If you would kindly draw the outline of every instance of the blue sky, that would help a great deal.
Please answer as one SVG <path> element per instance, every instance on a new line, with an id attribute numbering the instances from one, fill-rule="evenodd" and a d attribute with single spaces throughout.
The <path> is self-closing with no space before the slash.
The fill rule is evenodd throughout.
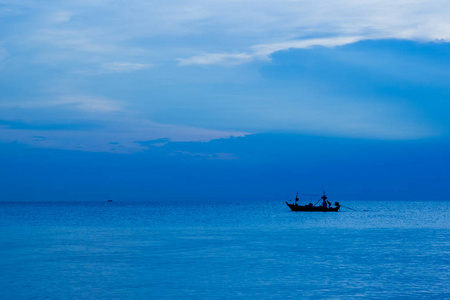
<path id="1" fill-rule="evenodd" d="M 163 198 L 176 190 L 179 197 L 208 199 L 217 192 L 216 199 L 257 197 L 280 198 L 299 189 L 314 193 L 324 187 L 342 199 L 379 198 L 389 195 L 389 199 L 437 199 L 448 182 L 449 101 L 450 89 L 450 7 L 443 1 L 306 1 L 120 1 L 79 1 L 61 3 L 54 1 L 0 1 L 0 129 L 1 177 L 10 185 L 0 190 L 0 200 L 22 200 L 35 193 L 52 200 L 69 198 L 73 200 L 102 198 L 106 194 L 119 199 Z"/>

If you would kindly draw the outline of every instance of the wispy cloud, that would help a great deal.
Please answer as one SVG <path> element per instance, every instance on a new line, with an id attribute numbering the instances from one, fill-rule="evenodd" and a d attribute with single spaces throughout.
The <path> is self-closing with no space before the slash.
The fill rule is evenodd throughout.
<path id="1" fill-rule="evenodd" d="M 66 137 L 60 132 L 45 139 L 46 146 L 53 143 L 59 147 L 66 143 L 72 147 L 78 144 L 85 149 L 89 143 L 110 147 L 116 133 L 121 137 L 120 143 L 132 148 L 133 141 L 154 138 L 205 139 L 249 132 L 280 130 L 308 133 L 379 138 L 417 138 L 436 134 L 434 129 L 401 115 L 408 108 L 357 104 L 377 102 L 361 97 L 355 100 L 342 97 L 334 112 L 322 107 L 333 105 L 319 97 L 338 98 L 330 93 L 324 96 L 325 85 L 319 93 L 309 95 L 303 87 L 311 83 L 306 81 L 284 101 L 279 93 L 285 90 L 282 85 L 270 87 L 271 82 L 262 80 L 251 89 L 229 85 L 229 81 L 252 84 L 261 79 L 260 73 L 244 79 L 250 68 L 237 75 L 232 69 L 194 68 L 175 66 L 214 65 L 236 66 L 259 60 L 267 60 L 279 51 L 293 48 L 336 47 L 370 39 L 402 38 L 418 41 L 450 41 L 450 7 L 445 0 L 428 1 L 422 0 L 399 1 L 377 0 L 338 0 L 326 3 L 314 0 L 282 0 L 275 2 L 267 0 L 212 0 L 127 1 L 126 5 L 120 2 L 79 0 L 69 1 L 14 1 L 2 0 L 0 29 L 0 58 L 3 84 L 7 87 L 0 101 L 13 114 L 9 118 L 24 121 L 32 111 L 35 118 L 50 119 L 58 112 L 79 120 L 94 119 L 105 124 L 114 124 L 103 131 L 72 133 Z M 115 122 L 113 115 L 127 120 L 127 124 Z M 22 131 L 15 130 L 4 134 L 22 136 Z M 265 91 L 275 91 L 276 96 L 266 98 Z M 44 136 L 39 132 L 27 132 L 28 136 Z M 136 124 L 129 111 L 141 111 L 135 115 Z M 152 117 L 159 122 L 146 123 Z M 183 111 L 174 118 L 176 110 Z M 299 99 L 291 100 L 300 93 Z"/>
<path id="2" fill-rule="evenodd" d="M 48 103 L 56 105 L 61 105 L 73 107 L 78 110 L 89 112 L 114 112 L 122 110 L 122 106 L 116 102 L 108 99 L 95 97 L 64 97 L 59 99 Z"/>
<path id="3" fill-rule="evenodd" d="M 113 72 L 131 72 L 145 69 L 149 68 L 153 66 L 152 64 L 137 63 L 125 62 L 113 62 L 111 63 L 106 63 L 102 64 L 102 68 L 106 71 Z"/>
<path id="4" fill-rule="evenodd" d="M 179 155 L 190 156 L 200 158 L 226 160 L 234 160 L 238 158 L 232 153 L 221 153 L 223 152 L 217 153 L 204 153 L 185 151 L 176 151 L 171 154 L 171 155 L 176 156 L 174 155 Z"/>
<path id="5" fill-rule="evenodd" d="M 319 45 L 328 47 L 348 43 L 353 40 L 397 38 L 424 41 L 439 40 L 450 41 L 450 8 L 445 0 L 403 0 L 399 1 L 375 0 L 356 1 L 352 0 L 337 0 L 326 4 L 321 1 L 305 0 L 281 0 L 276 3 L 267 0 L 231 1 L 184 0 L 180 1 L 129 1 L 126 5 L 112 4 L 108 1 L 95 1 L 77 0 L 57 3 L 26 1 L 3 1 L 4 6 L 20 10 L 22 18 L 9 21 L 15 23 L 14 30 L 5 25 L 2 39 L 15 49 L 17 45 L 33 50 L 35 58 L 48 63 L 57 59 L 96 64 L 106 64 L 110 61 L 132 61 L 138 65 L 150 61 L 167 62 L 177 59 L 180 65 L 204 64 L 237 64 L 265 57 L 272 52 L 283 49 Z M 126 70 L 137 70 L 129 66 Z"/>
<path id="6" fill-rule="evenodd" d="M 213 64 L 226 65 L 234 65 L 248 62 L 253 61 L 256 55 L 247 53 L 234 53 L 230 54 L 222 53 L 205 53 L 207 54 L 196 55 L 192 57 L 188 58 L 178 58 L 179 65 L 183 66 L 194 65 L 209 65 Z"/>
<path id="7" fill-rule="evenodd" d="M 215 64 L 222 65 L 233 65 L 250 62 L 257 59 L 267 60 L 271 54 L 275 52 L 294 48 L 299 49 L 309 48 L 315 46 L 320 46 L 331 47 L 344 45 L 356 42 L 362 39 L 361 35 L 351 37 L 339 37 L 319 38 L 298 40 L 294 40 L 276 43 L 256 45 L 251 47 L 251 51 L 247 53 L 232 53 L 228 54 L 224 53 L 207 53 L 202 55 L 198 55 L 188 58 L 178 58 L 179 63 L 181 66 L 194 65 L 211 65 Z"/>
<path id="8" fill-rule="evenodd" d="M 146 140 L 153 140 L 170 138 L 171 141 L 199 141 L 206 142 L 215 139 L 243 136 L 247 133 L 235 131 L 223 131 L 184 126 L 161 124 L 141 119 L 122 119 L 120 120 L 109 120 L 103 123 L 102 130 L 93 130 L 88 128 L 84 130 L 76 130 L 76 128 L 71 130 L 44 130 L 39 128 L 35 129 L 28 128 L 20 129 L 13 129 L 6 127 L 0 127 L 0 141 L 7 142 L 19 142 L 40 148 L 51 148 L 82 151 L 95 152 L 129 153 L 138 152 L 148 149 L 148 147 L 142 145 L 137 141 Z M 227 159 L 231 156 L 221 153 L 207 154 L 211 158 L 216 158 Z"/>
<path id="9" fill-rule="evenodd" d="M 106 74 L 121 73 L 128 73 L 148 69 L 154 67 L 154 64 L 146 63 L 121 62 L 106 62 L 99 65 L 93 65 L 88 68 L 80 68 L 72 72 L 74 74 L 84 75 L 91 76 L 97 76 Z"/>
<path id="10" fill-rule="evenodd" d="M 4 101 L 0 102 L 0 106 L 7 107 L 15 107 L 29 109 L 37 108 L 56 107 L 87 112 L 103 113 L 114 112 L 122 110 L 122 105 L 115 101 L 108 99 L 100 97 L 84 96 L 63 96 L 55 99 L 47 100 L 43 100 L 41 99 L 33 101 Z"/>

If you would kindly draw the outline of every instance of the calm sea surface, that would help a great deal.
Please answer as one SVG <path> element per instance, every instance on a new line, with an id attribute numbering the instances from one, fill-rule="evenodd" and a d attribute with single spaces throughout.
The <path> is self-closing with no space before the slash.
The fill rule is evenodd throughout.
<path id="1" fill-rule="evenodd" d="M 78 202 L 74 203 L 54 202 L 22 203 L 0 202 L 0 299 L 230 299 L 234 298 L 271 299 L 289 298 L 304 299 L 450 299 L 450 202 L 351 202 L 343 204 L 359 211 L 343 210 L 337 213 L 319 213 L 291 212 L 283 202 L 230 202 L 223 203 Z"/>

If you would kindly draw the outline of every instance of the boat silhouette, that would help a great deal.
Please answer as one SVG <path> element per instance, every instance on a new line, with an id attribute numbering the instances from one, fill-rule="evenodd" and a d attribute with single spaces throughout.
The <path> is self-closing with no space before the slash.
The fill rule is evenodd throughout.
<path id="1" fill-rule="evenodd" d="M 299 200 L 298 195 L 298 191 L 295 200 L 295 202 L 291 204 L 287 202 L 286 203 L 292 211 L 318 212 L 336 212 L 340 209 L 340 205 L 338 201 L 334 203 L 335 207 L 332 207 L 331 203 L 328 200 L 328 198 L 325 192 L 324 192 L 322 196 L 314 205 L 310 203 L 306 205 L 300 205 L 298 204 Z M 318 206 L 316 205 L 321 199 L 322 201 L 322 205 Z"/>

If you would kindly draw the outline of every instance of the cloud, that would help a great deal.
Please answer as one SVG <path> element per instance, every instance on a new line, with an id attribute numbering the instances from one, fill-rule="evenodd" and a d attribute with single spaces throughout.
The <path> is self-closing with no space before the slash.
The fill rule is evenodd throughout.
<path id="1" fill-rule="evenodd" d="M 108 63 L 103 63 L 98 66 L 94 66 L 87 68 L 81 68 L 72 72 L 73 74 L 91 76 L 98 76 L 106 74 L 123 73 L 129 73 L 146 69 L 151 68 L 155 65 L 147 63 L 118 62 L 106 62 Z"/>
<path id="2" fill-rule="evenodd" d="M 63 96 L 55 99 L 49 100 L 22 101 L 4 101 L 0 102 L 0 107 L 14 107 L 26 109 L 44 108 L 55 107 L 63 108 L 71 110 L 76 110 L 85 112 L 102 113 L 107 113 L 121 111 L 123 106 L 116 101 L 105 98 L 100 97 L 84 96 Z"/>
<path id="3" fill-rule="evenodd" d="M 335 86 L 336 80 L 323 80 L 330 71 L 322 65 L 320 78 L 307 74 L 300 80 L 281 83 L 273 79 L 293 70 L 290 64 L 270 78 L 264 78 L 253 65 L 247 68 L 241 64 L 272 58 L 287 49 L 306 49 L 319 53 L 323 47 L 337 49 L 364 40 L 399 38 L 420 41 L 450 41 L 450 7 L 443 1 L 336 0 L 330 3 L 310 0 L 281 0 L 276 3 L 267 0 L 231 1 L 184 0 L 150 1 L 129 0 L 126 6 L 119 2 L 78 0 L 59 2 L 45 1 L 3 1 L 0 46 L 6 47 L 8 57 L 1 69 L 2 99 L 13 98 L 6 104 L 11 119 L 27 122 L 31 115 L 38 120 L 68 117 L 72 120 L 95 120 L 102 124 L 109 124 L 104 132 L 105 139 L 101 138 L 102 131 L 50 137 L 45 141 L 58 147 L 71 147 L 77 143 L 86 149 L 90 145 L 109 145 L 117 132 L 123 135 L 120 144 L 132 148 L 133 141 L 149 138 L 171 138 L 200 139 L 202 135 L 207 137 L 280 130 L 327 135 L 395 139 L 434 136 L 438 130 L 423 119 L 408 116 L 410 106 L 406 103 L 411 95 L 399 95 L 394 106 L 385 105 L 384 94 L 371 97 L 371 93 L 386 87 L 349 76 L 348 65 L 359 64 L 351 52 L 347 58 L 349 64 L 335 70 L 340 79 L 343 73 L 352 78 L 351 86 L 366 85 L 368 93 L 355 95 L 343 94 Z M 230 65 L 240 70 L 227 69 L 176 67 L 177 61 L 179 66 L 210 65 Z M 392 69 L 369 68 L 363 75 L 377 76 L 372 70 L 393 74 Z M 406 77 L 403 67 L 397 67 L 399 75 L 395 79 Z M 288 74 L 292 77 L 306 66 L 301 66 Z M 126 119 L 128 123 L 118 123 L 114 118 Z M 335 107 L 333 99 L 340 99 Z M 151 118 L 155 124 L 146 123 Z M 392 61 L 401 60 L 397 55 Z M 369 58 L 369 64 L 377 60 Z M 34 136 L 40 132 L 29 132 Z M 440 74 L 430 72 L 435 77 Z"/>
<path id="4" fill-rule="evenodd" d="M 229 160 L 233 160 L 238 158 L 232 153 L 225 153 L 221 152 L 217 153 L 204 153 L 185 151 L 175 151 L 170 154 L 174 156 L 178 155 L 189 156 L 198 158 L 209 159 Z"/>
<path id="5" fill-rule="evenodd" d="M 289 93 L 264 99 L 255 99 L 239 106 L 240 116 L 234 116 L 234 125 L 252 132 L 260 133 L 267 132 L 287 132 L 301 134 L 309 134 L 319 136 L 330 136 L 352 138 L 387 140 L 412 140 L 440 136 L 442 133 L 440 129 L 424 120 L 412 117 L 415 115 L 414 109 L 403 103 L 383 103 L 367 96 L 351 97 L 336 96 L 332 97 L 325 94 L 311 92 L 306 89 L 293 89 L 293 93 L 298 92 L 301 96 L 296 96 Z"/>
<path id="6" fill-rule="evenodd" d="M 243 42 L 238 45 L 233 42 L 228 46 L 218 45 L 230 51 L 207 52 L 177 59 L 180 65 L 210 64 L 229 65 L 249 62 L 259 59 L 265 59 L 274 52 L 293 48 L 307 48 L 313 46 L 333 47 L 370 39 L 405 39 L 417 41 L 450 41 L 450 22 L 446 16 L 450 12 L 449 8 L 440 9 L 446 5 L 439 1 L 353 1 L 343 0 L 325 4 L 315 1 L 282 1 L 275 6 L 265 1 L 258 2 L 258 7 L 252 0 L 245 4 L 236 1 L 231 5 L 242 5 L 242 13 L 235 17 L 230 16 L 230 21 L 226 22 L 229 27 L 223 28 L 222 36 L 232 35 Z M 236 46 L 247 49 L 244 51 L 233 51 Z M 241 32 L 237 32 L 237 24 L 242 25 Z M 247 22 L 241 19 L 247 15 L 249 16 Z M 254 8 L 253 13 L 249 13 L 250 7 Z M 255 18 L 257 14 L 262 18 Z M 224 15 L 229 12 L 225 9 Z M 266 34 L 261 33 L 264 29 Z"/>
<path id="7" fill-rule="evenodd" d="M 105 71 L 121 73 L 119 72 L 131 72 L 145 69 L 149 68 L 153 66 L 152 64 L 135 63 L 127 62 L 114 62 L 110 63 L 106 63 L 102 64 L 102 69 L 106 70 Z"/>
<path id="8" fill-rule="evenodd" d="M 194 65 L 209 65 L 213 64 L 226 65 L 235 65 L 248 62 L 254 60 L 255 55 L 244 53 L 229 54 L 223 53 L 207 53 L 202 55 L 198 55 L 188 58 L 178 58 L 179 65 L 183 66 Z"/>
<path id="9" fill-rule="evenodd" d="M 154 67 L 154 64 L 146 63 L 121 62 L 120 62 L 106 62 L 98 65 L 94 65 L 87 67 L 83 66 L 71 72 L 71 74 L 86 76 L 101 76 L 107 74 L 111 74 L 130 73 L 151 68 Z"/>
<path id="10" fill-rule="evenodd" d="M 344 44 L 355 40 L 398 38 L 419 41 L 450 41 L 450 8 L 445 0 L 402 0 L 398 1 L 376 0 L 338 0 L 326 3 L 312 0 L 281 0 L 276 3 L 268 0 L 232 1 L 225 0 L 211 1 L 204 0 L 158 1 L 128 1 L 126 5 L 104 1 L 75 0 L 75 1 L 55 3 L 27 1 L 2 1 L 5 11 L 19 11 L 22 17 L 14 18 L 18 13 L 5 13 L 6 21 L 2 27 L 2 41 L 17 49 L 26 50 L 27 57 L 48 64 L 57 61 L 65 61 L 108 66 L 110 61 L 126 62 L 132 61 L 136 64 L 143 64 L 147 61 L 169 62 L 176 59 L 180 65 L 209 64 L 226 64 L 233 65 L 265 58 L 275 51 L 291 48 L 302 48 L 316 45 L 329 47 Z M 109 65 L 113 70 L 136 69 L 138 65 L 119 65 Z"/>
<path id="11" fill-rule="evenodd" d="M 412 120 L 408 117 L 408 108 L 403 105 L 399 105 L 382 103 L 379 104 L 369 99 L 344 99 L 336 97 L 334 100 L 316 99 L 311 103 L 300 103 L 291 105 L 280 111 L 276 108 L 273 108 L 270 113 L 264 114 L 264 119 L 266 123 L 267 129 L 277 127 L 286 131 L 307 133 L 317 135 L 371 139 L 388 140 L 405 140 L 427 138 L 435 136 L 439 136 L 441 132 L 429 125 Z"/>
<path id="12" fill-rule="evenodd" d="M 311 47 L 316 41 L 295 45 L 306 48 L 287 51 L 278 51 L 271 55 L 272 62 L 263 64 L 258 73 L 259 77 L 250 82 L 231 84 L 227 82 L 203 98 L 214 99 L 213 106 L 206 100 L 197 104 L 197 110 L 203 112 L 195 115 L 195 119 L 185 115 L 181 112 L 174 118 L 183 122 L 213 126 L 224 123 L 232 128 L 253 132 L 292 132 L 328 136 L 351 137 L 388 140 L 415 139 L 444 136 L 450 123 L 443 116 L 441 111 L 448 108 L 448 98 L 449 55 L 450 43 L 421 43 L 398 40 L 374 40 L 351 43 L 356 37 L 349 40 L 342 39 L 332 40 L 333 44 L 350 42 L 337 48 Z M 289 42 L 271 47 L 261 47 L 261 54 L 292 45 Z M 186 72 L 213 72 L 217 72 L 217 68 L 186 68 Z M 240 74 L 247 71 L 247 76 L 253 76 L 248 71 L 255 66 L 241 66 L 233 73 Z M 212 107 L 206 114 L 204 107 Z M 207 93 L 208 89 L 204 88 L 201 93 Z M 226 69 L 220 69 L 232 73 Z"/>
<path id="13" fill-rule="evenodd" d="M 294 40 L 277 43 L 256 45 L 251 47 L 251 52 L 247 53 L 233 53 L 229 54 L 223 53 L 208 53 L 201 55 L 197 55 L 190 58 L 178 58 L 179 65 L 183 66 L 192 65 L 210 65 L 214 64 L 221 65 L 233 65 L 245 63 L 253 61 L 257 59 L 268 60 L 270 55 L 281 50 L 293 49 L 301 49 L 310 48 L 314 46 L 322 46 L 329 47 L 340 46 L 356 42 L 362 39 L 361 35 L 351 37 L 339 37 L 321 38 L 298 40 Z"/>
<path id="14" fill-rule="evenodd" d="M 79 124 L 37 124 L 6 121 L 0 121 L 0 142 L 19 142 L 39 148 L 50 148 L 94 152 L 133 153 L 142 151 L 154 147 L 164 146 L 168 141 L 181 142 L 195 141 L 206 142 L 214 139 L 244 136 L 249 133 L 236 131 L 216 130 L 187 126 L 163 124 L 133 117 L 123 117 L 116 119 L 96 120 L 96 124 L 101 124 L 101 128 Z M 211 154 L 211 158 L 227 158 L 227 154 Z M 153 140 L 156 142 L 147 144 L 138 142 L 144 140 Z"/>
<path id="15" fill-rule="evenodd" d="M 56 105 L 60 105 L 72 107 L 77 110 L 88 112 L 97 112 L 103 113 L 114 112 L 122 110 L 122 106 L 116 102 L 108 99 L 96 97 L 73 97 L 67 96 L 69 97 L 63 97 L 57 100 L 50 102 L 52 104 Z"/>
<path id="16" fill-rule="evenodd" d="M 53 12 L 48 13 L 47 20 L 48 23 L 52 23 L 60 25 L 60 24 L 69 22 L 71 19 L 73 15 L 73 13 L 69 11 L 65 10 L 57 10 Z"/>

